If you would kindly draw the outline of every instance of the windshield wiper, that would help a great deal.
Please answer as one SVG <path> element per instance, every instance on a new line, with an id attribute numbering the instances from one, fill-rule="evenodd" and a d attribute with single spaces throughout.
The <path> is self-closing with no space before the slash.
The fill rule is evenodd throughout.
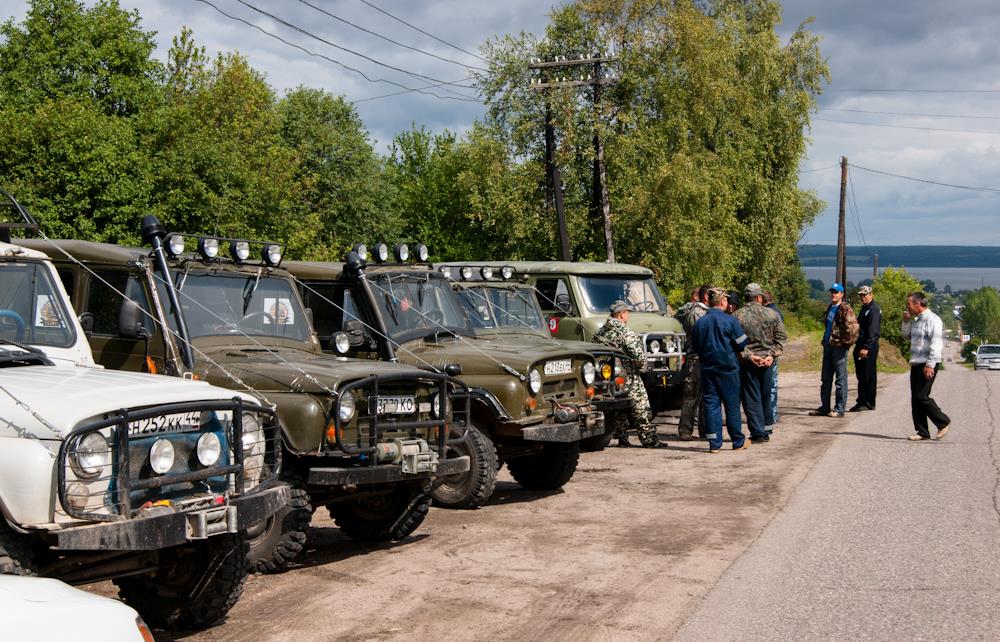
<path id="1" fill-rule="evenodd" d="M 394 325 L 398 326 L 399 323 L 394 302 L 388 293 L 383 294 L 386 304 L 386 308 L 392 318 Z"/>
<path id="2" fill-rule="evenodd" d="M 7 351 L 0 352 L 0 365 L 11 364 L 36 364 L 52 366 L 54 364 L 43 351 L 32 346 L 27 345 L 8 339 L 0 338 L 0 344 L 11 345 L 21 349 L 24 353 L 19 353 Z"/>
<path id="3" fill-rule="evenodd" d="M 249 307 L 252 298 L 259 284 L 261 274 L 259 270 L 251 285 L 251 279 L 249 278 L 244 286 L 243 307 L 242 314 L 245 316 Z"/>

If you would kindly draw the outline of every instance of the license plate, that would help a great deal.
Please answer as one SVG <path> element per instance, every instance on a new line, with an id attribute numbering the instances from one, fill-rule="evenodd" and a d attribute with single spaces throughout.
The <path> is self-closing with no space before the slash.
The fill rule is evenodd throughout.
<path id="1" fill-rule="evenodd" d="M 129 422 L 128 433 L 130 437 L 138 437 L 164 433 L 181 432 L 199 429 L 201 424 L 201 412 L 189 412 L 169 415 L 161 415 Z"/>
<path id="2" fill-rule="evenodd" d="M 411 396 L 394 396 L 392 397 L 378 397 L 377 402 L 377 412 L 380 415 L 395 414 L 412 414 L 416 412 L 416 404 L 415 397 Z"/>
<path id="3" fill-rule="evenodd" d="M 544 371 L 545 375 L 551 375 L 568 374 L 572 372 L 572 362 L 569 358 L 564 360 L 547 361 L 544 366 Z"/>

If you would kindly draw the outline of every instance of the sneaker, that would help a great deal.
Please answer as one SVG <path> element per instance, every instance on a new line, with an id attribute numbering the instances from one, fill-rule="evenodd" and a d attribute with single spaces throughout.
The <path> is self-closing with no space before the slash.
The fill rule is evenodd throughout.
<path id="1" fill-rule="evenodd" d="M 908 440 L 912 441 L 916 441 L 927 440 L 931 438 L 928 436 L 924 436 L 919 434 L 909 435 Z"/>
<path id="2" fill-rule="evenodd" d="M 737 447 L 734 447 L 733 450 L 742 450 L 749 449 L 749 448 L 751 444 L 751 440 L 749 439 L 744 439 L 744 441 L 741 446 Z"/>
<path id="3" fill-rule="evenodd" d="M 815 409 L 817 410 L 809 411 L 808 415 L 811 416 L 829 416 L 830 412 L 829 411 L 825 411 L 821 409 Z"/>
<path id="4" fill-rule="evenodd" d="M 831 418 L 842 418 L 845 416 L 843 412 L 839 412 L 833 411 L 826 415 Z"/>
<path id="5" fill-rule="evenodd" d="M 936 437 L 939 440 L 943 438 L 948 432 L 950 428 L 950 424 L 948 424 L 938 430 Z"/>

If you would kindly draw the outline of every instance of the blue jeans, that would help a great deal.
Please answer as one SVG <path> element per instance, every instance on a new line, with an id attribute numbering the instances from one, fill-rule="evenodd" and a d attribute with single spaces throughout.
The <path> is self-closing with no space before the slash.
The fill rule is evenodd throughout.
<path id="1" fill-rule="evenodd" d="M 770 392 L 769 399 L 772 411 L 773 421 L 766 426 L 766 430 L 769 434 L 773 429 L 774 424 L 778 423 L 779 418 L 778 407 L 778 362 L 776 358 L 772 366 L 773 374 L 773 381 Z"/>
<path id="2" fill-rule="evenodd" d="M 834 412 L 844 413 L 848 392 L 847 369 L 847 347 L 838 347 L 824 346 L 821 379 L 821 402 L 818 411 L 826 413 L 830 412 L 830 397 L 833 380 L 836 374 L 836 390 Z"/>
<path id="3" fill-rule="evenodd" d="M 720 372 L 702 367 L 702 391 L 704 403 L 706 436 L 711 449 L 720 449 L 723 443 L 722 430 L 722 406 L 725 405 L 725 423 L 734 448 L 741 448 L 745 439 L 741 427 L 740 404 L 740 371 Z"/>
<path id="4" fill-rule="evenodd" d="M 749 360 L 741 363 L 740 370 L 741 398 L 744 411 L 746 415 L 749 432 L 752 439 L 761 439 L 767 436 L 766 428 L 773 425 L 773 414 L 770 403 L 770 393 L 773 382 L 773 366 L 763 367 L 754 364 Z"/>

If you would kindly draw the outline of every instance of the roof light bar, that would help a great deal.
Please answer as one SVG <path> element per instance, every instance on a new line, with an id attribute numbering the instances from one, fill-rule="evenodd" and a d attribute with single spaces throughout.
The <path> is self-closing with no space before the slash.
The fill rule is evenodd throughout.
<path id="1" fill-rule="evenodd" d="M 283 252 L 283 248 L 277 244 L 269 243 L 263 245 L 262 257 L 265 264 L 271 267 L 276 267 L 281 263 Z"/>
<path id="2" fill-rule="evenodd" d="M 180 234 L 174 233 L 168 235 L 166 239 L 165 248 L 168 254 L 171 258 L 175 258 L 184 252 L 185 246 L 185 237 Z"/>
<path id="3" fill-rule="evenodd" d="M 374 246 L 373 250 L 375 261 L 378 263 L 384 263 L 388 261 L 389 255 L 389 250 L 387 245 L 383 243 L 379 243 Z"/>
<path id="4" fill-rule="evenodd" d="M 410 255 L 408 245 L 404 243 L 400 243 L 395 245 L 394 250 L 394 256 L 398 262 L 402 263 L 408 261 Z"/>
<path id="5" fill-rule="evenodd" d="M 366 245 L 362 243 L 358 243 L 360 244 L 356 244 L 352 247 L 352 251 L 358 254 L 359 259 L 363 261 L 367 261 L 368 257 L 368 249 Z"/>
<path id="6" fill-rule="evenodd" d="M 217 258 L 219 253 L 219 239 L 212 237 L 199 237 L 198 242 L 198 253 L 207 261 L 211 261 Z"/>
<path id="7" fill-rule="evenodd" d="M 236 263 L 240 263 L 247 260 L 250 255 L 250 246 L 249 242 L 241 240 L 230 240 L 229 251 L 230 255 Z"/>
<path id="8" fill-rule="evenodd" d="M 428 262 L 429 258 L 429 251 L 426 245 L 421 243 L 416 245 L 416 260 L 424 263 Z"/>

